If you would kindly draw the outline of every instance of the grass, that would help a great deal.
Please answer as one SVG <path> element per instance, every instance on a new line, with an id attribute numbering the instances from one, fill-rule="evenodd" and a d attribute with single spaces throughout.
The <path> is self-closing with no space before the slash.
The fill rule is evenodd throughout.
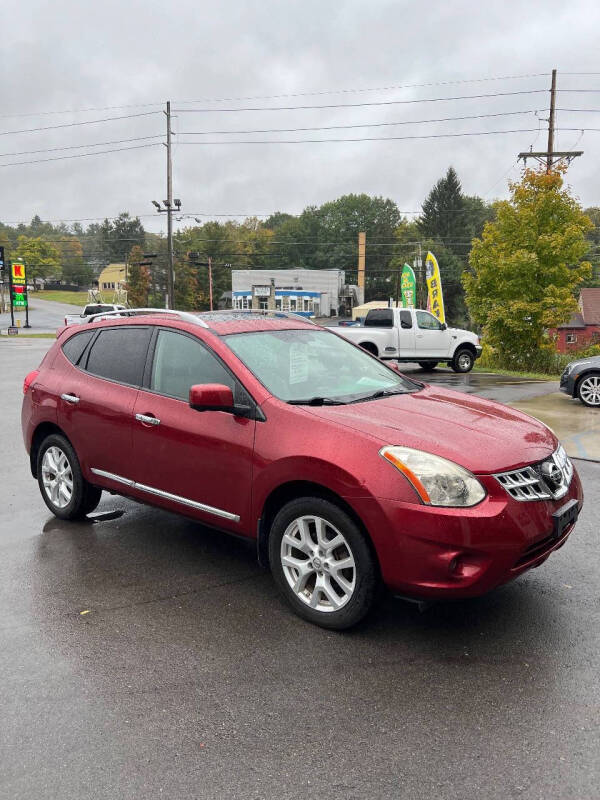
<path id="1" fill-rule="evenodd" d="M 487 373 L 531 379 L 533 380 L 548 381 L 558 380 L 560 376 L 557 372 L 555 375 L 553 375 L 535 372 L 517 371 L 491 367 L 485 367 L 476 365 L 473 370 L 474 372 L 483 373 Z"/>
<path id="2" fill-rule="evenodd" d="M 80 307 L 80 308 L 87 304 L 88 298 L 88 291 L 75 292 L 56 290 L 49 290 L 48 291 L 30 292 L 29 297 L 30 303 L 39 300 L 46 300 L 64 303 Z"/>

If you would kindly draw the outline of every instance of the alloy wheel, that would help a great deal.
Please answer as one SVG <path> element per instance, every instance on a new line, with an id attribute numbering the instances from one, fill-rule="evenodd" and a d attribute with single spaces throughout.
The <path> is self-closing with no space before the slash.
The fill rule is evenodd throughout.
<path id="1" fill-rule="evenodd" d="M 51 446 L 45 451 L 42 461 L 42 480 L 46 494 L 51 503 L 58 508 L 65 508 L 71 501 L 73 494 L 73 475 L 71 465 L 65 453 L 58 446 Z"/>
<path id="2" fill-rule="evenodd" d="M 579 392 L 580 397 L 584 403 L 590 406 L 600 406 L 600 376 L 593 375 L 584 379 L 580 385 Z"/>
<path id="3" fill-rule="evenodd" d="M 341 532 L 327 520 L 318 516 L 306 515 L 293 520 L 284 532 L 281 542 L 280 556 L 284 576 L 295 595 L 310 608 L 323 612 L 334 612 L 339 610 L 349 602 L 355 590 L 357 573 L 354 555 L 347 540 Z"/>
<path id="4" fill-rule="evenodd" d="M 461 372 L 462 371 L 467 371 L 471 368 L 472 358 L 469 353 L 461 353 L 457 360 L 457 364 Z"/>

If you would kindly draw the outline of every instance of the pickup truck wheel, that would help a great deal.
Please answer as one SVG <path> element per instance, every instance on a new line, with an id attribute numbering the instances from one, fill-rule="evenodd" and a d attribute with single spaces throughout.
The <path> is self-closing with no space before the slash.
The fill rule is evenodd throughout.
<path id="1" fill-rule="evenodd" d="M 426 362 L 422 361 L 424 362 L 418 362 L 420 367 L 424 370 L 429 371 L 429 370 L 433 370 L 437 367 L 439 362 Z"/>
<path id="2" fill-rule="evenodd" d="M 65 437 L 58 434 L 52 434 L 43 441 L 38 452 L 37 473 L 39 486 L 42 498 L 52 513 L 60 519 L 71 520 L 81 518 L 95 509 L 100 502 L 102 490 L 86 481 L 83 476 L 75 450 Z"/>
<path id="3" fill-rule="evenodd" d="M 375 558 L 363 534 L 353 520 L 339 507 L 323 498 L 307 496 L 288 502 L 276 515 L 269 534 L 269 560 L 275 582 L 297 615 L 324 628 L 342 630 L 357 624 L 370 610 L 376 598 L 380 580 Z"/>
<path id="4" fill-rule="evenodd" d="M 366 351 L 370 353 L 376 357 L 378 357 L 378 351 L 377 347 L 373 343 L 367 342 L 362 342 L 359 346 Z"/>
<path id="5" fill-rule="evenodd" d="M 451 364 L 453 370 L 458 373 L 466 373 L 472 370 L 475 360 L 473 352 L 469 348 L 464 348 L 458 350 L 455 354 Z"/>

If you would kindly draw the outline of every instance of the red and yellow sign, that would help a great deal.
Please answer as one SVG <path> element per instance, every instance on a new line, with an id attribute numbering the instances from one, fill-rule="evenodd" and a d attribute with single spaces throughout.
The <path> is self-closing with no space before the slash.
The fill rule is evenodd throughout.
<path id="1" fill-rule="evenodd" d="M 22 284 L 26 284 L 26 277 L 25 264 L 17 262 L 13 262 L 12 267 L 12 281 L 13 285 Z"/>

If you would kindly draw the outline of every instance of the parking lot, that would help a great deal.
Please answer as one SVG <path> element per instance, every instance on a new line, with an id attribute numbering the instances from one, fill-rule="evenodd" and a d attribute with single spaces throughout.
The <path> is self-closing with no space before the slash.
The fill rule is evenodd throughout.
<path id="1" fill-rule="evenodd" d="M 0 341 L 1 385 L 0 481 L 3 513 L 0 528 L 0 693 L 0 798 L 28 798 L 308 798 L 325 796 L 351 798 L 588 798 L 598 797 L 600 729 L 598 534 L 595 503 L 600 500 L 600 463 L 576 460 L 587 498 L 583 513 L 568 543 L 537 570 L 479 600 L 435 605 L 422 613 L 407 602 L 389 598 L 356 630 L 338 635 L 297 619 L 278 596 L 269 573 L 258 568 L 252 546 L 176 516 L 105 494 L 97 512 L 87 522 L 67 523 L 50 516 L 31 477 L 20 433 L 21 382 L 26 373 L 37 366 L 50 340 Z M 556 392 L 556 385 L 439 370 L 425 379 L 557 416 L 553 427 L 560 437 L 584 418 L 582 445 L 589 454 L 598 421 L 579 416 L 585 409 Z"/>

